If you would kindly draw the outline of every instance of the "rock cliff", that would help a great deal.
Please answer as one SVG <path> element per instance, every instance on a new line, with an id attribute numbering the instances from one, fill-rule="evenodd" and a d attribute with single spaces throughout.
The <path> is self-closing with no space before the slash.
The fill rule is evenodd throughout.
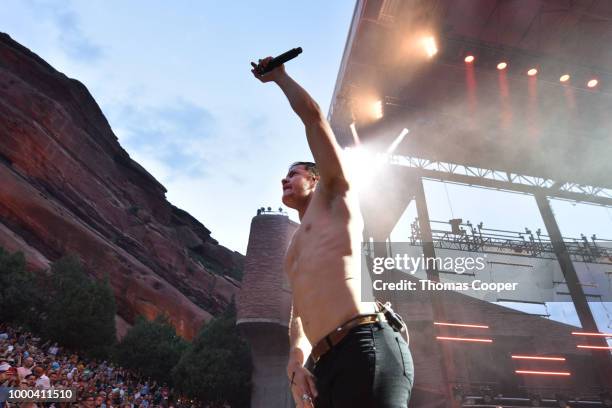
<path id="1" fill-rule="evenodd" d="M 23 250 L 31 269 L 44 269 L 54 260 L 69 252 L 78 255 L 92 274 L 99 278 L 108 274 L 116 296 L 120 319 L 130 323 L 140 314 L 152 318 L 159 313 L 167 313 L 180 334 L 187 338 L 193 337 L 202 323 L 225 307 L 241 285 L 233 278 L 243 267 L 243 256 L 222 246 L 212 238 L 209 230 L 186 212 L 170 204 L 165 197 L 165 188 L 122 149 L 98 105 L 83 84 L 60 73 L 36 55 L 4 34 L 0 33 L 0 245 L 10 250 Z"/>

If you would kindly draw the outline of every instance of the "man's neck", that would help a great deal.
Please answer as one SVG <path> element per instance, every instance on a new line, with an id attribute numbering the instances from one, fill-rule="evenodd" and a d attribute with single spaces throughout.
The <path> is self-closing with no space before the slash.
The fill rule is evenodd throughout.
<path id="1" fill-rule="evenodd" d="M 299 218 L 300 222 L 301 222 L 303 218 L 308 207 L 312 197 L 312 192 L 305 200 L 304 205 L 300 206 L 300 208 L 297 208 Z"/>

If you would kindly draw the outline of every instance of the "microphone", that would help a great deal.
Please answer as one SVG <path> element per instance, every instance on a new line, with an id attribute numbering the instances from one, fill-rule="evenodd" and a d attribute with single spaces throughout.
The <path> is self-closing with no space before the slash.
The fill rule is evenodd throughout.
<path id="1" fill-rule="evenodd" d="M 274 58 L 269 61 L 266 67 L 260 67 L 257 72 L 262 75 L 267 73 L 292 59 L 296 58 L 302 51 L 302 47 L 297 47 L 286 52 Z"/>

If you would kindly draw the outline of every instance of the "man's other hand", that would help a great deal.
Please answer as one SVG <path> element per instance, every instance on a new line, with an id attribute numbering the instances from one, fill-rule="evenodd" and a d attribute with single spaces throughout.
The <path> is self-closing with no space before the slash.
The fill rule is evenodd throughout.
<path id="1" fill-rule="evenodd" d="M 285 70 L 284 65 L 280 65 L 280 66 L 265 74 L 260 74 L 260 68 L 265 68 L 269 62 L 273 57 L 267 57 L 263 59 L 260 59 L 258 64 L 251 62 L 252 67 L 251 71 L 255 77 L 264 83 L 272 81 L 276 81 L 280 77 L 286 74 Z"/>
<path id="2" fill-rule="evenodd" d="M 317 392 L 315 384 L 315 378 L 307 368 L 300 366 L 294 367 L 294 369 L 289 379 L 291 383 L 290 384 L 292 394 L 295 402 L 296 408 L 309 408 L 314 406 L 314 400 L 317 396 Z M 306 399 L 302 398 L 305 394 L 309 397 Z"/>

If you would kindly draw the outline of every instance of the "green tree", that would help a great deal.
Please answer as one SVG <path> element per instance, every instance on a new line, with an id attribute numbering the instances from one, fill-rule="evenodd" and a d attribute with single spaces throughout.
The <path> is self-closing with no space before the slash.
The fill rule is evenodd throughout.
<path id="1" fill-rule="evenodd" d="M 150 377 L 160 382 L 166 382 L 170 384 L 172 379 L 170 374 L 171 370 L 177 363 L 188 344 L 184 339 L 177 335 L 175 329 L 169 322 L 166 316 L 158 315 L 154 321 L 149 321 L 142 316 L 138 317 L 135 324 L 127 333 L 117 346 L 114 354 L 115 360 L 124 367 L 134 370 L 144 377 Z"/>
<path id="2" fill-rule="evenodd" d="M 20 252 L 16 252 L 12 254 L 0 247 L 0 321 L 16 325 L 26 326 L 28 329 L 36 331 L 40 328 L 40 312 L 42 300 L 38 286 L 37 278 L 37 274 L 27 270 L 24 255 Z"/>
<path id="3" fill-rule="evenodd" d="M 236 311 L 233 302 L 228 309 L 220 316 L 214 319 L 203 327 L 172 372 L 173 379 L 178 391 L 186 395 L 212 407 L 222 407 L 224 403 L 229 403 L 233 408 L 248 407 L 250 402 L 252 366 L 249 348 L 245 341 L 240 337 L 236 325 Z"/>
<path id="4" fill-rule="evenodd" d="M 116 338 L 115 323 L 116 307 L 113 293 L 107 277 L 101 282 L 90 279 L 85 273 L 78 259 L 73 256 L 66 256 L 55 262 L 52 266 L 46 300 L 47 310 L 43 325 L 43 334 L 51 340 L 55 341 L 65 347 L 82 352 L 92 357 L 106 357 Z"/>

